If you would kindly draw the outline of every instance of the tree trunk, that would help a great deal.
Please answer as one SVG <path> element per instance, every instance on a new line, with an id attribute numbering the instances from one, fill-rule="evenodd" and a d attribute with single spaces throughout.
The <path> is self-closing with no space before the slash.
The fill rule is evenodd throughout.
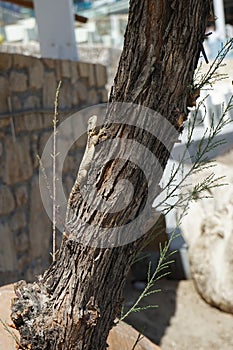
<path id="1" fill-rule="evenodd" d="M 150 209 L 171 149 L 177 139 L 176 130 L 180 131 L 183 121 L 187 118 L 189 102 L 193 92 L 191 88 L 193 76 L 199 56 L 211 5 L 209 0 L 131 0 L 124 47 L 110 98 L 113 105 L 109 105 L 106 117 L 106 122 L 103 126 L 91 129 L 88 142 L 95 148 L 92 161 L 82 184 L 77 180 L 70 196 L 67 214 L 67 230 L 56 260 L 40 280 L 33 284 L 19 283 L 16 287 L 16 296 L 12 308 L 12 319 L 21 336 L 21 349 L 56 350 L 86 349 L 101 350 L 106 349 L 106 339 L 122 304 L 122 291 L 130 265 L 147 237 L 145 228 L 148 218 L 152 215 L 149 209 L 136 225 L 130 225 L 143 211 L 147 201 Z M 128 179 L 133 185 L 133 199 L 129 195 L 124 198 L 122 187 L 117 185 L 123 179 Z M 144 163 L 147 173 L 147 177 L 137 164 L 128 160 L 134 151 Z M 123 105 L 124 116 L 119 112 L 117 102 L 133 103 L 140 107 L 130 109 L 130 105 Z M 159 113 L 166 122 L 161 124 L 161 118 L 156 114 L 151 117 L 146 116 L 148 111 L 140 106 L 147 107 Z M 100 211 L 103 197 L 113 211 Z M 116 203 L 122 202 L 129 203 L 121 210 L 115 210 Z M 145 160 L 147 156 L 147 150 L 154 155 L 149 162 Z M 128 142 L 114 143 L 115 138 Z M 155 130 L 159 130 L 159 137 L 154 136 Z M 142 120 L 137 127 L 139 113 Z M 131 141 L 137 141 L 135 149 Z"/>

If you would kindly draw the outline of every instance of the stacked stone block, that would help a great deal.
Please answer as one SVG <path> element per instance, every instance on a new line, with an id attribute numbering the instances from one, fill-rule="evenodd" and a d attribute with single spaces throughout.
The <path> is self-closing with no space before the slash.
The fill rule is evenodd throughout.
<path id="1" fill-rule="evenodd" d="M 37 155 L 41 155 L 48 138 L 52 134 L 55 94 L 59 81 L 62 81 L 59 98 L 59 120 L 63 120 L 72 113 L 88 106 L 107 101 L 107 92 L 105 86 L 107 82 L 106 68 L 100 64 L 95 64 L 47 59 L 43 59 L 15 54 L 0 53 L 0 206 L 0 285 L 21 279 L 33 280 L 36 274 L 41 274 L 49 264 L 51 248 L 51 223 L 43 207 L 41 200 L 38 179 L 39 164 Z M 74 181 L 82 155 L 85 142 L 85 137 L 70 150 L 64 165 L 63 174 L 64 182 L 68 193 Z"/>

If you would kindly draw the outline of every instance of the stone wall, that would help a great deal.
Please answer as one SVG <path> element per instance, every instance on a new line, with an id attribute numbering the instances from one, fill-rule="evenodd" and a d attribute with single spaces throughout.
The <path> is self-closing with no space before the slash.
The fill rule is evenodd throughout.
<path id="1" fill-rule="evenodd" d="M 99 64 L 44 59 L 14 54 L 0 53 L 0 190 L 0 285 L 20 279 L 33 280 L 35 275 L 42 273 L 49 263 L 51 248 L 51 223 L 42 205 L 38 182 L 38 171 L 39 167 L 37 155 L 41 155 L 45 144 L 52 131 L 55 94 L 58 83 L 61 79 L 62 83 L 59 98 L 59 117 L 61 121 L 70 114 L 87 106 L 107 101 L 107 92 L 105 87 L 107 80 L 106 68 Z M 65 163 L 63 176 L 68 189 L 72 186 L 82 155 L 85 139 L 73 147 Z"/>

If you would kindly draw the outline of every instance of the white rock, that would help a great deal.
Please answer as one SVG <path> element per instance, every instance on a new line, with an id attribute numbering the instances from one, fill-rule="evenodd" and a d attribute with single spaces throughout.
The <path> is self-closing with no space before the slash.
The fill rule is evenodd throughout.
<path id="1" fill-rule="evenodd" d="M 233 171 L 232 166 L 224 164 L 218 161 L 215 168 L 211 168 L 201 173 L 197 175 L 195 180 L 199 182 L 206 177 L 213 171 L 217 177 L 225 176 L 224 180 L 219 181 L 228 185 L 211 189 L 213 198 L 207 198 L 191 203 L 188 215 L 184 218 L 181 226 L 183 234 L 189 246 L 189 253 L 191 272 L 197 288 L 202 297 L 209 303 L 227 312 L 233 313 Z"/>

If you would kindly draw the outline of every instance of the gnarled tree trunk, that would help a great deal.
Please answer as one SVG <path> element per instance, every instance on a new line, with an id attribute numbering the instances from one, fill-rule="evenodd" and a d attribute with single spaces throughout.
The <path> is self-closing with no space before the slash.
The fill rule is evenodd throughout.
<path id="1" fill-rule="evenodd" d="M 106 349 L 106 339 L 122 304 L 122 291 L 129 268 L 147 236 L 139 234 L 140 238 L 133 241 L 135 226 L 129 226 L 126 239 L 129 243 L 125 244 L 120 235 L 115 241 L 115 231 L 109 231 L 102 241 L 100 235 L 104 229 L 118 228 L 121 235 L 121 228 L 131 222 L 142 212 L 147 200 L 151 203 L 153 199 L 148 190 L 148 181 L 152 184 L 150 189 L 156 189 L 169 156 L 169 152 L 177 138 L 173 129 L 179 130 L 187 117 L 193 76 L 199 56 L 211 5 L 209 0 L 131 0 L 124 47 L 109 101 L 131 103 L 150 108 L 157 112 L 174 127 L 168 127 L 167 123 L 161 123 L 161 118 L 151 118 L 148 125 L 146 110 L 137 108 L 129 115 L 126 108 L 126 117 L 115 122 L 116 105 L 110 105 L 106 117 L 107 122 L 99 128 L 92 128 L 89 135 L 89 146 L 95 149 L 92 161 L 86 171 L 84 181 L 77 180 L 70 197 L 67 215 L 67 231 L 56 260 L 37 283 L 29 284 L 22 282 L 16 287 L 17 296 L 12 307 L 12 319 L 21 336 L 21 348 L 43 350 L 53 349 L 66 350 L 76 349 L 101 350 Z M 117 211 L 105 212 L 99 210 L 103 197 L 113 210 L 118 194 L 123 201 L 122 188 L 116 185 L 123 179 L 128 179 L 134 186 L 133 197 L 125 208 Z M 146 159 L 146 149 L 155 155 L 155 161 L 146 162 L 147 178 L 134 162 L 123 161 L 132 150 L 124 142 L 113 144 L 116 139 L 137 141 L 136 152 L 140 154 L 140 159 Z M 137 225 L 137 230 L 144 233 L 149 211 Z M 127 124 L 127 120 L 131 118 L 134 126 L 137 122 L 138 110 L 143 117 L 138 128 Z M 159 130 L 159 137 L 154 137 L 154 130 Z M 104 162 L 111 154 L 111 161 Z"/>

